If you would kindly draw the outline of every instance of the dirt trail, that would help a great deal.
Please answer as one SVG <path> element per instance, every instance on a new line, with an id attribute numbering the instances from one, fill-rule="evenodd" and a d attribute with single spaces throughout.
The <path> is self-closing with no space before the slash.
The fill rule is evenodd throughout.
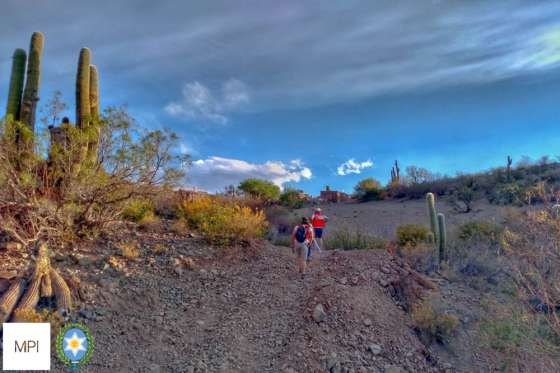
<path id="1" fill-rule="evenodd" d="M 167 237 L 141 237 L 142 249 L 141 259 L 129 262 L 119 271 L 105 265 L 112 245 L 107 243 L 106 254 L 73 264 L 68 263 L 69 270 L 82 278 L 82 297 L 86 299 L 78 315 L 91 327 L 96 341 L 95 354 L 84 372 L 369 372 L 442 371 L 441 363 L 436 362 L 411 331 L 407 314 L 393 301 L 385 288 L 378 283 L 385 274 L 380 270 L 391 260 L 385 252 L 324 252 L 320 262 L 312 263 L 310 272 L 303 281 L 295 272 L 293 257 L 289 249 L 265 244 L 249 253 L 226 255 L 219 249 L 213 249 L 195 239 L 171 239 Z M 191 258 L 196 265 L 190 269 L 177 267 L 175 259 L 180 256 Z M 312 316 L 317 303 L 325 308 L 324 321 L 317 323 Z M 165 253 L 155 254 L 152 248 L 158 243 L 169 248 Z"/>

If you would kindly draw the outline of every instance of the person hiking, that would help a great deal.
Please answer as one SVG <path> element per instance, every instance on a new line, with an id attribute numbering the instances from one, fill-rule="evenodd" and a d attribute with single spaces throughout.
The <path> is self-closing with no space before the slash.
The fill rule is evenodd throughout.
<path id="1" fill-rule="evenodd" d="M 322 237 L 328 220 L 328 217 L 322 214 L 321 208 L 316 208 L 311 218 L 311 223 L 313 227 L 314 232 L 314 236 L 313 247 L 317 249 L 318 252 L 321 252 L 322 249 L 324 249 Z"/>
<path id="2" fill-rule="evenodd" d="M 294 227 L 291 239 L 292 243 L 292 247 L 295 252 L 296 256 L 296 263 L 298 272 L 304 275 L 306 271 L 307 263 L 306 264 L 309 253 L 311 244 L 313 242 L 314 236 L 313 230 L 309 220 L 307 217 L 303 217 L 301 222 L 302 223 Z"/>

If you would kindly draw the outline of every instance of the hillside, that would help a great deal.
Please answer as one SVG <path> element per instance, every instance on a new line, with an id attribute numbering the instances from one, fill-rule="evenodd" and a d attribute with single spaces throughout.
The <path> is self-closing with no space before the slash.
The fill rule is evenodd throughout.
<path id="1" fill-rule="evenodd" d="M 386 252 L 327 252 L 304 279 L 296 275 L 290 250 L 263 244 L 236 252 L 209 247 L 196 238 L 183 238 L 167 234 L 120 232 L 119 239 L 139 240 L 141 249 L 138 259 L 115 258 L 115 242 L 111 240 L 75 248 L 69 258 L 57 263 L 68 277 L 79 276 L 81 281 L 72 288 L 81 304 L 75 318 L 90 325 L 96 341 L 96 348 L 92 361 L 82 370 L 88 372 L 322 372 L 418 371 L 427 372 L 443 371 L 446 362 L 439 359 L 421 344 L 409 326 L 410 318 L 391 297 L 389 290 L 379 282 L 390 275 L 381 272 L 396 266 Z M 19 266 L 3 252 L 0 271 L 16 270 Z M 324 305 L 324 320 L 316 322 L 312 313 L 318 304 Z M 166 249 L 156 255 L 154 247 Z"/>

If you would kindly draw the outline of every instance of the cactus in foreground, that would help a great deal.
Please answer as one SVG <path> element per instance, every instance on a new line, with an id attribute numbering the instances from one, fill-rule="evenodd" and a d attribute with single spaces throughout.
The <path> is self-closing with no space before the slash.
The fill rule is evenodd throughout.
<path id="1" fill-rule="evenodd" d="M 49 273 L 46 274 L 41 277 L 41 297 L 49 298 L 53 296 L 53 292 L 51 278 Z"/>
<path id="2" fill-rule="evenodd" d="M 0 330 L 3 322 L 6 322 L 22 294 L 25 287 L 26 280 L 20 278 L 15 280 L 8 289 L 2 296 L 0 299 Z"/>
<path id="3" fill-rule="evenodd" d="M 27 68 L 27 77 L 22 102 L 21 109 L 20 120 L 27 125 L 32 132 L 34 131 L 37 105 L 39 98 L 40 70 L 41 56 L 44 44 L 44 35 L 40 32 L 34 32 L 32 35 L 31 40 Z"/>
<path id="4" fill-rule="evenodd" d="M 37 306 L 40 297 L 41 277 L 35 277 L 31 282 L 28 287 L 17 307 L 16 312 L 19 310 L 29 309 L 33 309 Z"/>
<path id="5" fill-rule="evenodd" d="M 94 65 L 90 65 L 89 75 L 90 73 L 90 83 L 89 88 L 90 92 L 89 97 L 90 103 L 91 127 L 91 131 L 88 131 L 89 136 L 88 147 L 88 158 L 91 162 L 95 162 L 97 159 L 97 155 L 100 135 L 99 116 L 100 115 L 99 110 L 99 81 L 98 70 Z"/>
<path id="6" fill-rule="evenodd" d="M 76 82 L 76 126 L 81 129 L 86 129 L 89 123 L 91 111 L 90 100 L 90 69 L 91 53 L 88 48 L 82 48 L 79 57 Z"/>
<path id="7" fill-rule="evenodd" d="M 447 232 L 446 228 L 445 215 L 440 212 L 437 216 L 439 236 L 438 238 L 439 258 L 440 263 L 448 259 L 448 254 L 446 244 L 447 246 Z"/>
<path id="8" fill-rule="evenodd" d="M 438 230 L 438 224 L 436 208 L 435 203 L 435 197 L 433 193 L 427 193 L 426 196 L 427 206 L 428 210 L 428 214 L 430 222 L 430 226 L 434 239 L 434 243 L 437 244 L 439 235 Z"/>
<path id="9" fill-rule="evenodd" d="M 14 120 L 19 120 L 20 118 L 21 104 L 25 75 L 26 58 L 27 58 L 25 50 L 21 49 L 16 49 L 13 54 L 12 67 L 9 85 L 9 89 L 6 113 L 6 117 L 10 117 Z"/>
<path id="10" fill-rule="evenodd" d="M 55 295 L 58 308 L 60 310 L 70 311 L 72 308 L 72 298 L 70 290 L 66 282 L 62 277 L 56 270 L 51 268 L 50 274 L 52 285 Z"/>

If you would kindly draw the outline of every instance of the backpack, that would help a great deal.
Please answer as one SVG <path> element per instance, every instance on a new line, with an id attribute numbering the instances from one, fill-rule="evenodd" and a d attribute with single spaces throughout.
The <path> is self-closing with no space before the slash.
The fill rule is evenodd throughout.
<path id="1" fill-rule="evenodd" d="M 295 233 L 295 238 L 299 243 L 303 243 L 306 241 L 307 235 L 307 229 L 303 226 L 301 225 L 297 227 L 297 229 Z"/>

